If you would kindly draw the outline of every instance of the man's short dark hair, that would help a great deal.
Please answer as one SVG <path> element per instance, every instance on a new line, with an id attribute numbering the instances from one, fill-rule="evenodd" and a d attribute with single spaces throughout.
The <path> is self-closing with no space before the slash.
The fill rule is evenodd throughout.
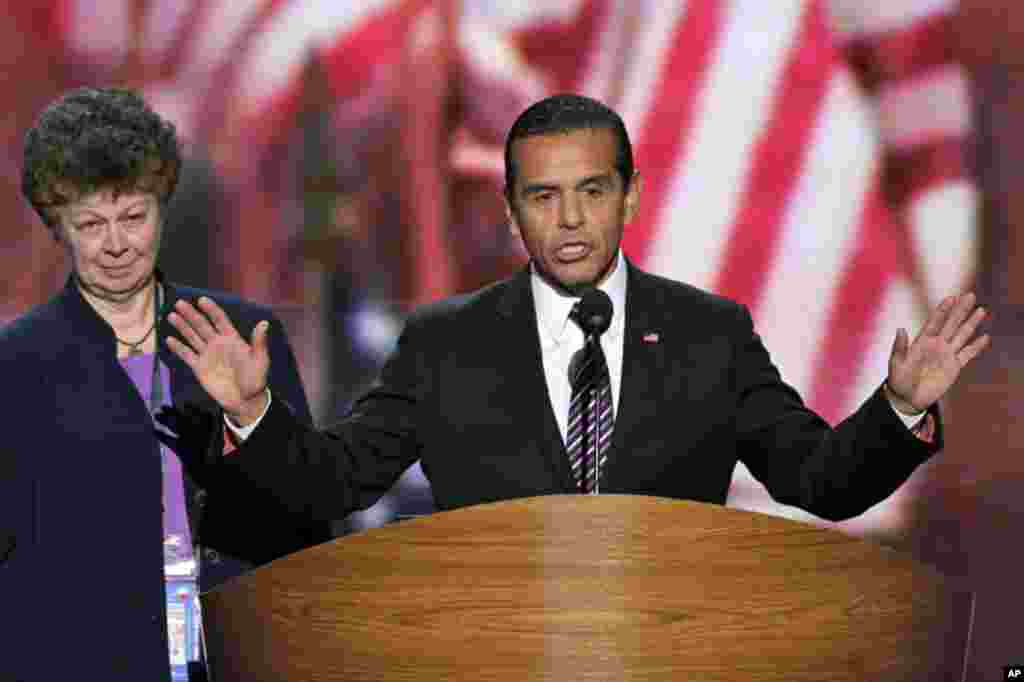
<path id="1" fill-rule="evenodd" d="M 58 221 L 56 209 L 97 191 L 109 189 L 116 193 L 152 192 L 165 207 L 176 186 L 181 165 L 181 152 L 174 126 L 151 109 L 142 97 L 133 91 L 114 88 L 80 88 L 67 93 L 45 108 L 26 135 L 23 158 L 22 193 L 47 225 L 54 228 Z"/>
<path id="2" fill-rule="evenodd" d="M 504 153 L 505 169 L 505 191 L 511 198 L 516 178 L 516 169 L 511 149 L 515 141 L 529 136 L 569 132 L 582 129 L 606 128 L 614 132 L 617 143 L 615 167 L 623 181 L 624 187 L 628 187 L 633 177 L 634 171 L 632 148 L 624 123 L 617 113 L 597 100 L 576 94 L 558 94 L 539 101 L 527 108 L 514 122 L 506 138 Z"/>

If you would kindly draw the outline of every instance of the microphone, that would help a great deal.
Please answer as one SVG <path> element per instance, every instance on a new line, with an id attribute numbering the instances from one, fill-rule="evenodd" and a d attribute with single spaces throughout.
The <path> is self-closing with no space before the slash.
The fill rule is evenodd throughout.
<path id="1" fill-rule="evenodd" d="M 574 306 L 570 316 L 582 330 L 586 340 L 596 340 L 597 336 L 609 329 L 613 312 L 613 307 L 610 297 L 604 292 L 596 288 L 590 288 L 583 293 L 581 299 Z M 570 384 L 575 384 L 586 352 L 582 348 L 575 353 L 571 359 L 568 372 Z"/>
<path id="2" fill-rule="evenodd" d="M 613 313 L 613 307 L 610 297 L 604 292 L 596 288 L 592 288 L 585 291 L 580 300 L 574 308 L 574 319 L 581 328 L 586 336 L 598 335 L 605 332 L 609 328 Z"/>

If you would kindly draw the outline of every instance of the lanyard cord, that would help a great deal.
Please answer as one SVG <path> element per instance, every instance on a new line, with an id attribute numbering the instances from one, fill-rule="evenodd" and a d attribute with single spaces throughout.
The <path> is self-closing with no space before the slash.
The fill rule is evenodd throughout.
<path id="1" fill-rule="evenodd" d="M 149 410 L 152 416 L 162 406 L 163 400 L 163 388 L 160 373 L 160 361 L 159 357 L 160 345 L 159 333 L 156 334 L 155 341 L 155 347 L 152 372 L 151 388 L 149 402 Z M 154 328 L 159 327 L 159 322 L 162 311 L 162 298 L 163 290 L 161 285 L 157 282 L 154 300 Z"/>

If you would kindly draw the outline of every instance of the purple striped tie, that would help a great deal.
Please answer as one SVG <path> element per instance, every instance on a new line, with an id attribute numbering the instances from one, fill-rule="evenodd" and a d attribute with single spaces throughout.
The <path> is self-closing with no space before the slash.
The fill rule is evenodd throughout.
<path id="1" fill-rule="evenodd" d="M 572 392 L 566 436 L 567 451 L 573 476 L 580 493 L 599 493 L 600 477 L 607 459 L 614 422 L 608 367 L 597 335 L 588 335 L 583 348 L 576 352 L 570 365 L 569 375 L 572 386 Z"/>

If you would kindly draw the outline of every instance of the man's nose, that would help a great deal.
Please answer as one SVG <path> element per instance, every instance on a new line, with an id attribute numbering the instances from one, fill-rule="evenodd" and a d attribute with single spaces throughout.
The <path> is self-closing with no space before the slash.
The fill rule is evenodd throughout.
<path id="1" fill-rule="evenodd" d="M 560 217 L 562 225 L 567 228 L 578 228 L 584 223 L 584 216 L 581 204 L 579 198 L 570 193 L 565 196 L 561 203 L 561 213 Z"/>

